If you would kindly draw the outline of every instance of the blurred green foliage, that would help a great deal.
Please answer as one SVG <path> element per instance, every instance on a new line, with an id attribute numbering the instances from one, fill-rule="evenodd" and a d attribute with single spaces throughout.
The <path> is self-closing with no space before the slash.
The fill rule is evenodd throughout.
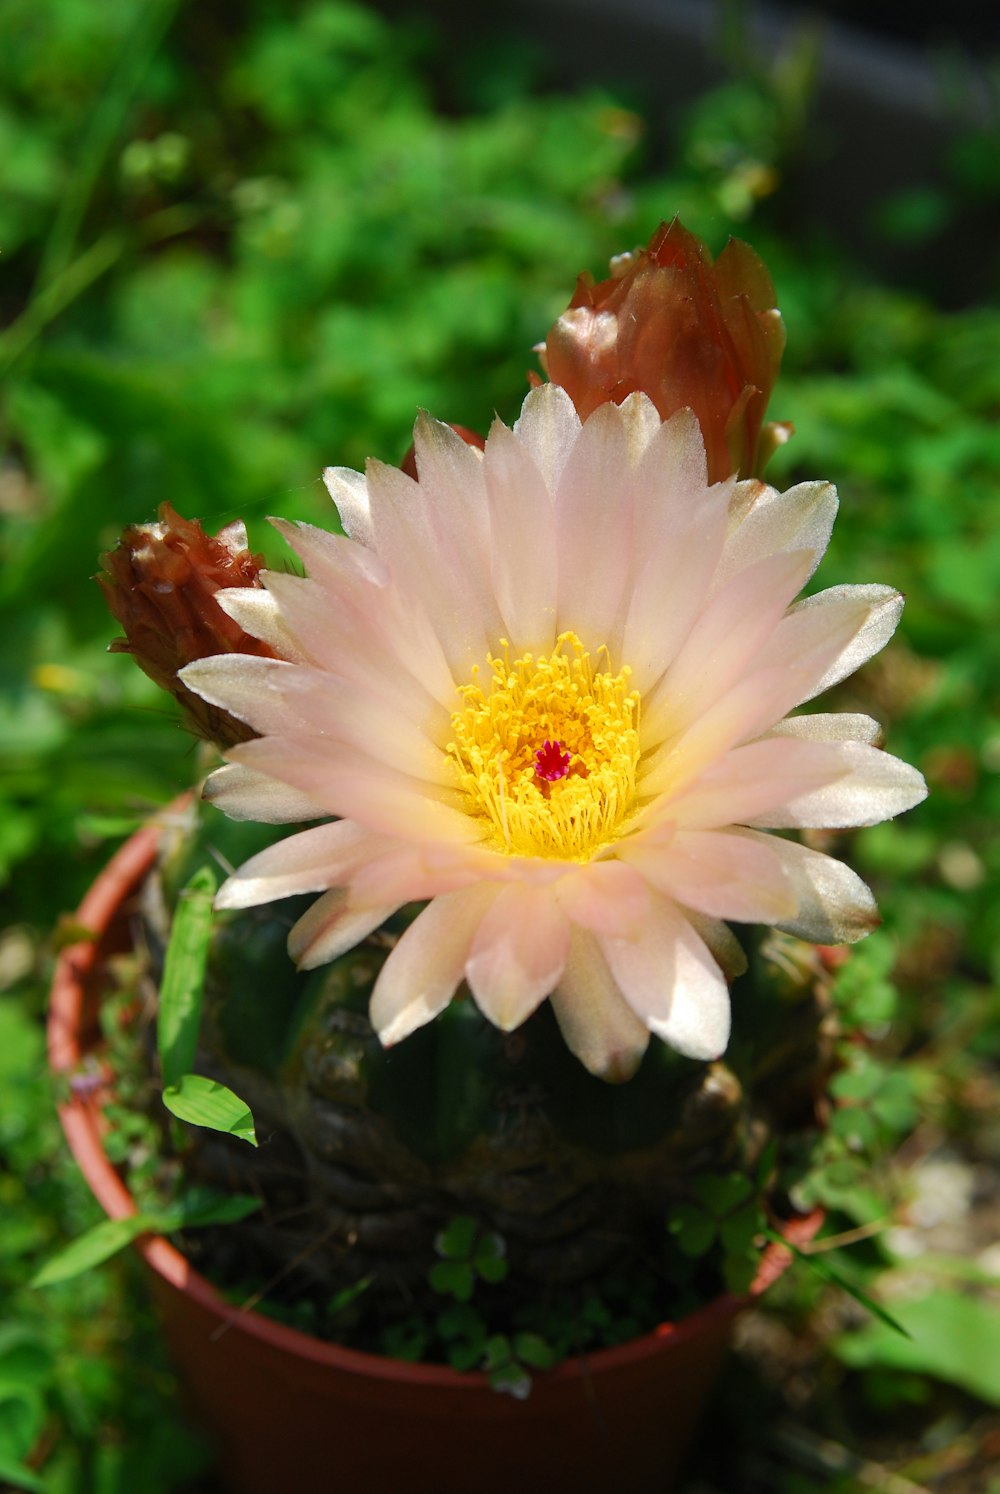
<path id="1" fill-rule="evenodd" d="M 692 110 L 661 170 L 647 164 L 640 116 L 611 93 L 546 94 L 533 49 L 508 45 L 457 57 L 427 21 L 333 0 L 196 5 L 174 0 L 6 0 L 0 68 L 0 243 L 3 253 L 0 426 L 0 879 L 12 908 L 0 945 L 0 1277 L 0 1478 L 55 1493 L 170 1490 L 196 1471 L 202 1452 L 174 1429 L 169 1382 L 128 1262 L 40 1297 L 25 1285 L 40 1260 L 99 1216 L 63 1152 L 42 1075 L 41 1009 L 56 927 L 119 836 L 196 776 L 195 752 L 168 705 L 127 660 L 104 655 L 113 630 L 90 575 L 124 523 L 149 519 L 164 499 L 211 526 L 244 516 L 256 547 L 279 556 L 263 519 L 269 511 L 330 523 L 320 468 L 402 456 L 417 407 L 479 429 L 517 410 L 535 343 L 568 300 L 576 273 L 643 239 L 676 210 L 718 250 L 730 228 L 749 237 L 772 269 L 788 327 L 788 356 L 771 412 L 798 428 L 768 474 L 780 484 L 824 475 L 840 482 L 843 509 L 820 583 L 890 581 L 910 598 L 899 638 L 839 699 L 885 721 L 891 748 L 926 771 L 932 796 L 914 815 L 857 836 L 850 854 L 877 891 L 887 923 L 839 978 L 837 1000 L 857 1004 L 874 1046 L 846 1055 L 823 1184 L 832 1225 L 869 1227 L 886 1208 L 905 1214 L 908 1183 L 892 1159 L 911 1124 L 984 1156 L 984 1087 L 995 1103 L 1000 945 L 1000 630 L 999 626 L 1000 305 L 947 314 L 903 288 L 878 285 L 838 248 L 836 233 L 801 235 L 782 180 L 808 145 L 812 66 L 809 46 L 743 72 Z M 986 1281 L 934 1287 L 899 1312 L 932 1325 L 925 1352 L 902 1350 L 879 1324 L 842 1342 L 840 1360 L 897 1375 L 898 1398 L 923 1374 L 993 1393 L 1000 1349 L 972 1385 L 953 1368 L 971 1293 L 990 1289 Z M 885 237 L 927 240 L 953 215 L 951 197 L 913 195 L 886 202 Z M 997 201 L 996 153 L 980 131 L 955 150 L 954 200 Z M 876 1235 L 855 1259 L 869 1287 L 898 1268 Z M 771 1488 L 835 1487 L 778 1470 Z M 824 1290 L 807 1281 L 791 1300 L 802 1315 Z"/>

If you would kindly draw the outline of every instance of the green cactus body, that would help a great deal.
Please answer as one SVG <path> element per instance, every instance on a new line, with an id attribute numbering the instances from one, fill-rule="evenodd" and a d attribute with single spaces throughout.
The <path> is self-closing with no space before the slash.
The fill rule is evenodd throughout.
<path id="1" fill-rule="evenodd" d="M 407 1302 L 425 1286 L 439 1236 L 454 1217 L 467 1215 L 504 1242 L 510 1272 L 503 1291 L 515 1299 L 580 1283 L 662 1254 L 673 1210 L 707 1174 L 753 1171 L 775 1125 L 807 1122 L 828 1064 L 823 1001 L 815 980 L 745 979 L 734 993 L 736 1031 L 727 1061 L 706 1064 L 682 1058 L 654 1039 L 637 1075 L 623 1085 L 609 1085 L 589 1075 L 566 1048 L 547 1002 L 519 1030 L 505 1035 L 489 1025 L 467 995 L 392 1050 L 383 1050 L 366 1016 L 372 985 L 405 913 L 332 965 L 304 975 L 294 969 L 284 948 L 304 899 L 218 916 L 206 983 L 200 1069 L 233 1088 L 254 1110 L 261 1145 L 257 1151 L 214 1133 L 184 1127 L 184 1169 L 199 1180 L 263 1196 L 262 1213 L 207 1239 L 214 1264 L 233 1280 L 286 1273 L 296 1292 L 335 1298 L 353 1283 L 373 1281 L 389 1301 Z M 163 943 L 171 906 L 189 874 L 207 859 L 235 865 L 277 837 L 273 828 L 232 823 L 208 808 L 169 834 L 147 898 L 154 948 Z M 778 1062 L 760 1071 L 755 1054 L 770 1054 L 778 1031 L 785 1034 Z"/>

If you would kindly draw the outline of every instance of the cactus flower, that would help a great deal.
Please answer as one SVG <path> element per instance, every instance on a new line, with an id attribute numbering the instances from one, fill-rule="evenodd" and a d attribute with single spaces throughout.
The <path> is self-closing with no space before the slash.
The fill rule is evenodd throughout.
<path id="1" fill-rule="evenodd" d="M 704 434 L 711 482 L 731 475 L 759 475 L 775 447 L 787 440 L 792 428 L 784 423 L 762 424 L 779 368 L 786 338 L 770 275 L 760 258 L 746 243 L 731 239 L 714 264 L 704 244 L 675 220 L 658 228 L 647 248 L 615 258 L 610 277 L 596 284 L 590 274 L 581 274 L 571 303 L 549 332 L 539 354 L 549 379 L 567 389 L 582 420 L 606 400 L 619 403 L 636 390 L 647 394 L 664 420 L 681 407 L 693 407 Z"/>
<path id="2" fill-rule="evenodd" d="M 308 574 L 262 573 L 263 589 L 221 591 L 216 598 L 232 619 L 283 657 L 228 653 L 187 665 L 183 683 L 258 735 L 232 748 L 205 791 L 229 815 L 278 823 L 336 817 L 288 837 L 242 866 L 219 890 L 221 908 L 247 907 L 294 894 L 321 893 L 290 933 L 290 953 L 305 968 L 334 960 L 405 904 L 426 903 L 388 954 L 372 995 L 371 1021 L 387 1046 L 440 1013 L 464 982 L 487 1019 L 513 1030 L 548 997 L 569 1047 L 593 1073 L 620 1080 L 635 1071 L 652 1033 L 687 1056 L 711 1060 L 726 1049 L 731 1018 L 728 983 L 742 956 L 725 920 L 767 923 L 823 945 L 857 940 L 878 921 L 871 893 L 845 864 L 773 831 L 872 824 L 912 807 L 926 792 L 918 772 L 877 748 L 878 725 L 860 714 L 788 714 L 854 670 L 890 638 L 903 602 L 888 586 L 841 586 L 795 601 L 827 545 L 837 499 L 828 483 L 804 483 L 782 494 L 756 480 L 710 482 L 700 425 L 688 409 L 663 422 L 645 394 L 602 405 L 583 424 L 566 391 L 549 383 L 530 392 L 513 430 L 496 421 L 481 453 L 444 425 L 422 416 L 415 430 L 417 480 L 381 463 L 325 474 L 347 536 L 276 520 Z"/>

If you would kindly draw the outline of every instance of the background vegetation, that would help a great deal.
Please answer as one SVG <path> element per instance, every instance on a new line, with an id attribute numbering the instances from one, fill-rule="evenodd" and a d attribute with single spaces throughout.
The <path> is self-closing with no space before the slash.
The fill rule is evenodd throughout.
<path id="1" fill-rule="evenodd" d="M 42 1030 L 46 982 L 65 918 L 119 839 L 193 778 L 193 747 L 155 689 L 124 659 L 105 654 L 113 629 L 90 575 L 124 523 L 152 518 L 163 499 L 214 527 L 242 515 L 257 548 L 271 548 L 266 513 L 328 520 L 321 466 L 402 456 L 417 406 L 478 429 L 518 408 L 535 343 L 567 301 L 576 273 L 639 241 L 675 210 L 717 250 L 730 230 L 748 237 L 772 268 L 788 327 L 789 351 L 771 414 L 795 421 L 797 436 L 772 464 L 774 482 L 829 475 L 842 489 L 841 520 L 820 581 L 889 581 L 910 597 L 898 641 L 843 696 L 886 722 L 891 749 L 924 769 L 933 793 L 917 813 L 856 837 L 851 858 L 876 887 L 887 922 L 840 977 L 840 1000 L 860 1005 L 875 1046 L 848 1054 L 819 1192 L 831 1210 L 829 1260 L 889 1306 L 914 1337 L 894 1335 L 805 1268 L 748 1321 L 719 1411 L 732 1435 L 715 1438 L 692 1475 L 701 1491 L 1000 1491 L 1000 1276 L 997 1106 L 1000 750 L 1000 525 L 1000 283 L 986 261 L 987 296 L 971 305 L 935 247 L 956 222 L 995 223 L 1000 202 L 1000 141 L 988 121 L 955 137 L 947 184 L 887 197 L 868 229 L 885 254 L 920 246 L 921 282 L 882 284 L 843 249 L 836 222 L 802 224 L 793 187 L 814 149 L 809 45 L 762 65 L 743 47 L 733 76 L 671 125 L 665 152 L 647 143 L 659 100 L 594 89 L 555 93 L 530 42 L 484 37 L 457 51 L 428 20 L 327 0 L 196 5 L 167 0 L 7 0 L 0 64 L 0 244 L 3 250 L 0 511 L 0 880 L 10 904 L 0 955 L 0 1484 L 58 1494 L 156 1494 L 213 1487 L 206 1451 L 182 1423 L 131 1261 L 40 1294 L 26 1284 L 41 1260 L 98 1216 L 62 1147 L 45 1073 Z"/>

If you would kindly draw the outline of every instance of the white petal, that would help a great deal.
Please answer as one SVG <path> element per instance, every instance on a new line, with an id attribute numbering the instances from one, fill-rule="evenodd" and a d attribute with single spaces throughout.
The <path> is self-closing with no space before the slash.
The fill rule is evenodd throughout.
<path id="1" fill-rule="evenodd" d="M 684 916 L 704 942 L 723 973 L 724 978 L 731 983 L 746 972 L 748 965 L 747 957 L 741 944 L 727 924 L 717 919 L 711 918 L 685 906 L 682 910 Z"/>
<path id="2" fill-rule="evenodd" d="M 403 712 L 359 683 L 340 680 L 328 671 L 250 656 L 229 654 L 196 661 L 179 672 L 185 683 L 208 701 L 226 709 L 264 735 L 295 735 L 306 743 L 342 742 L 397 771 L 450 788 L 454 786 L 454 774 L 446 754 Z"/>
<path id="3" fill-rule="evenodd" d="M 661 676 L 689 632 L 704 601 L 722 547 L 727 521 L 728 486 L 708 489 L 704 448 L 699 425 L 691 410 L 677 412 L 654 436 L 631 479 L 634 523 L 629 599 L 623 622 L 620 657 L 632 668 L 634 685 L 643 692 Z"/>
<path id="4" fill-rule="evenodd" d="M 867 593 L 867 588 L 847 588 L 833 596 L 828 606 L 793 607 L 779 623 L 753 663 L 751 671 L 702 714 L 669 749 L 673 768 L 667 777 L 674 788 L 692 778 L 736 744 L 759 737 L 787 715 L 788 711 L 817 692 L 817 685 L 835 662 L 850 650 L 859 630 L 865 630 L 873 605 L 868 595 L 849 595 L 853 592 Z M 648 710 L 643 732 L 650 729 Z"/>
<path id="5" fill-rule="evenodd" d="M 649 1042 L 649 1032 L 625 1001 L 612 976 L 594 936 L 575 926 L 571 933 L 570 951 L 561 981 L 550 998 L 560 1029 L 568 1047 L 590 1072 L 610 1082 L 622 1082 L 630 1078 L 638 1067 Z"/>
<path id="6" fill-rule="evenodd" d="M 678 910 L 663 898 L 638 939 L 601 938 L 600 943 L 613 976 L 631 1007 L 653 1032 L 684 1056 L 704 1060 L 717 1058 L 726 1050 L 730 1028 L 730 1007 L 728 990 L 719 968 L 702 939 Z"/>
<path id="7" fill-rule="evenodd" d="M 595 861 L 575 868 L 556 884 L 555 892 L 562 907 L 573 922 L 596 933 L 632 935 L 637 932 L 648 913 L 649 898 L 644 879 L 623 861 L 608 859 Z"/>
<path id="8" fill-rule="evenodd" d="M 372 839 L 384 848 L 350 872 L 349 897 L 353 907 L 373 907 L 390 900 L 402 903 L 424 901 L 482 881 L 495 867 L 496 857 L 478 847 L 456 846 L 433 847 L 417 842 L 395 842 L 387 836 Z"/>
<path id="9" fill-rule="evenodd" d="M 298 662 L 308 662 L 308 652 L 302 648 L 281 612 L 275 597 L 262 587 L 238 587 L 221 589 L 214 594 L 214 599 L 226 614 L 250 635 L 270 645 L 279 657 Z"/>
<path id="10" fill-rule="evenodd" d="M 296 576 L 267 573 L 266 582 L 298 647 L 300 657 L 343 678 L 356 680 L 396 704 L 418 721 L 436 705 L 449 711 L 454 708 L 454 679 L 428 619 L 415 599 L 404 597 L 392 581 L 381 588 L 355 578 L 351 590 L 337 591 L 323 583 Z"/>
<path id="11" fill-rule="evenodd" d="M 202 796 L 234 820 L 248 820 L 271 824 L 290 824 L 325 817 L 329 812 L 308 795 L 301 791 L 242 765 L 233 763 L 215 770 L 206 781 Z"/>
<path id="12" fill-rule="evenodd" d="M 495 644 L 501 618 L 487 576 L 482 546 L 476 547 L 472 530 L 466 529 L 466 505 L 454 510 L 447 506 L 448 496 L 412 479 L 398 469 L 372 460 L 368 465 L 368 485 L 376 551 L 386 560 L 403 595 L 418 602 L 454 675 L 466 679 L 473 663 L 483 659 L 488 648 Z"/>
<path id="13" fill-rule="evenodd" d="M 913 767 L 879 749 L 858 742 L 847 741 L 829 746 L 828 750 L 840 759 L 845 773 L 836 782 L 787 799 L 783 805 L 746 819 L 746 823 L 766 828 L 843 828 L 873 825 L 892 818 L 916 805 L 926 797 L 927 789 L 922 775 Z"/>
<path id="14" fill-rule="evenodd" d="M 516 656 L 526 650 L 549 653 L 555 641 L 557 568 L 554 513 L 550 492 L 528 448 L 497 420 L 489 435 L 483 464 L 490 511 L 493 554 L 493 589 Z"/>
<path id="15" fill-rule="evenodd" d="M 636 467 L 647 447 L 659 430 L 662 422 L 654 405 L 647 395 L 640 391 L 636 391 L 626 397 L 619 407 L 626 436 L 627 455 L 630 467 Z"/>
<path id="16" fill-rule="evenodd" d="M 769 737 L 792 737 L 803 740 L 822 742 L 855 741 L 878 747 L 883 739 L 882 727 L 877 721 L 866 715 L 847 712 L 834 712 L 803 715 L 788 717 L 774 725 L 769 732 Z"/>
<path id="17" fill-rule="evenodd" d="M 810 576 L 827 548 L 838 506 L 837 492 L 831 484 L 823 482 L 802 483 L 782 493 L 757 480 L 737 483 L 730 511 L 732 528 L 725 545 L 715 585 L 723 584 L 739 571 L 771 554 L 802 550 L 811 551 L 814 558 Z"/>
<path id="18" fill-rule="evenodd" d="M 389 1047 L 432 1019 L 447 1006 L 462 979 L 471 944 L 481 920 L 501 889 L 497 884 L 480 883 L 475 886 L 435 898 L 403 934 L 388 957 L 377 978 L 370 1003 L 370 1019 L 384 1046 Z"/>
<path id="19" fill-rule="evenodd" d="M 664 790 L 661 810 L 680 826 L 690 829 L 708 829 L 747 822 L 809 792 L 829 786 L 851 770 L 843 760 L 836 744 L 776 735 L 731 750 L 678 794 L 666 794 L 669 784 L 665 770 L 662 774 Z M 643 793 L 648 792 L 646 780 L 642 780 Z"/>
<path id="20" fill-rule="evenodd" d="M 804 624 L 817 623 L 831 633 L 863 608 L 860 621 L 852 631 L 849 642 L 827 666 L 818 679 L 809 683 L 808 694 L 800 694 L 795 704 L 799 704 L 821 693 L 848 676 L 884 647 L 896 629 L 905 599 L 890 587 L 878 585 L 835 587 L 800 601 L 791 610 L 774 637 L 776 653 L 785 648 L 794 655 L 797 637 L 805 636 Z"/>
<path id="21" fill-rule="evenodd" d="M 288 946 L 290 956 L 300 969 L 309 970 L 332 961 L 359 943 L 397 911 L 399 904 L 386 905 L 379 908 L 354 909 L 348 905 L 346 893 L 338 887 L 318 899 L 297 922 L 289 933 Z"/>
<path id="22" fill-rule="evenodd" d="M 556 496 L 555 541 L 558 558 L 558 631 L 574 630 L 593 647 L 607 642 L 619 610 L 629 570 L 632 522 L 631 505 L 626 500 L 627 446 L 621 413 L 614 403 L 605 403 L 588 418 L 563 467 Z"/>
<path id="23" fill-rule="evenodd" d="M 295 738 L 271 736 L 241 744 L 230 751 L 231 760 L 272 776 L 306 794 L 330 814 L 353 819 L 373 830 L 407 840 L 420 839 L 463 843 L 482 839 L 483 829 L 476 820 L 445 802 L 449 794 L 425 781 L 412 780 L 338 743 L 326 744 L 326 750 Z"/>
<path id="24" fill-rule="evenodd" d="M 513 428 L 515 436 L 532 459 L 550 493 L 555 493 L 563 466 L 580 431 L 580 421 L 569 395 L 559 386 L 549 383 L 532 390 L 524 400 L 520 415 Z"/>
<path id="25" fill-rule="evenodd" d="M 329 467 L 323 471 L 323 480 L 337 508 L 345 533 L 362 545 L 371 547 L 373 539 L 372 523 L 365 475 L 352 469 L 341 467 Z"/>
<path id="26" fill-rule="evenodd" d="M 483 917 L 472 944 L 464 972 L 474 997 L 483 1014 L 504 1032 L 518 1027 L 553 989 L 563 973 L 569 947 L 569 923 L 550 890 L 515 884 L 504 888 Z"/>
<path id="27" fill-rule="evenodd" d="M 215 901 L 216 908 L 225 909 L 247 908 L 284 897 L 327 890 L 340 881 L 345 873 L 361 859 L 371 839 L 360 827 L 344 820 L 310 829 L 288 837 L 250 858 L 219 889 Z"/>
<path id="28" fill-rule="evenodd" d="M 810 562 L 809 552 L 791 552 L 763 560 L 742 571 L 705 606 L 676 657 L 658 685 L 643 701 L 643 739 L 650 744 L 668 733 L 674 738 L 689 723 L 699 721 L 714 703 L 745 678 L 777 628 L 790 600 L 797 594 Z"/>
<path id="29" fill-rule="evenodd" d="M 866 936 L 881 922 L 870 890 L 852 870 L 832 857 L 812 850 L 795 842 L 775 836 L 768 839 L 782 861 L 798 900 L 798 910 L 795 916 L 776 925 L 784 931 L 819 944 L 852 943 Z M 766 838 L 761 832 L 748 830 L 747 834 L 762 840 Z"/>
<path id="30" fill-rule="evenodd" d="M 662 849 L 624 842 L 619 853 L 663 895 L 712 917 L 772 924 L 795 913 L 797 901 L 787 882 L 782 861 L 773 849 L 734 830 L 681 831 Z"/>

